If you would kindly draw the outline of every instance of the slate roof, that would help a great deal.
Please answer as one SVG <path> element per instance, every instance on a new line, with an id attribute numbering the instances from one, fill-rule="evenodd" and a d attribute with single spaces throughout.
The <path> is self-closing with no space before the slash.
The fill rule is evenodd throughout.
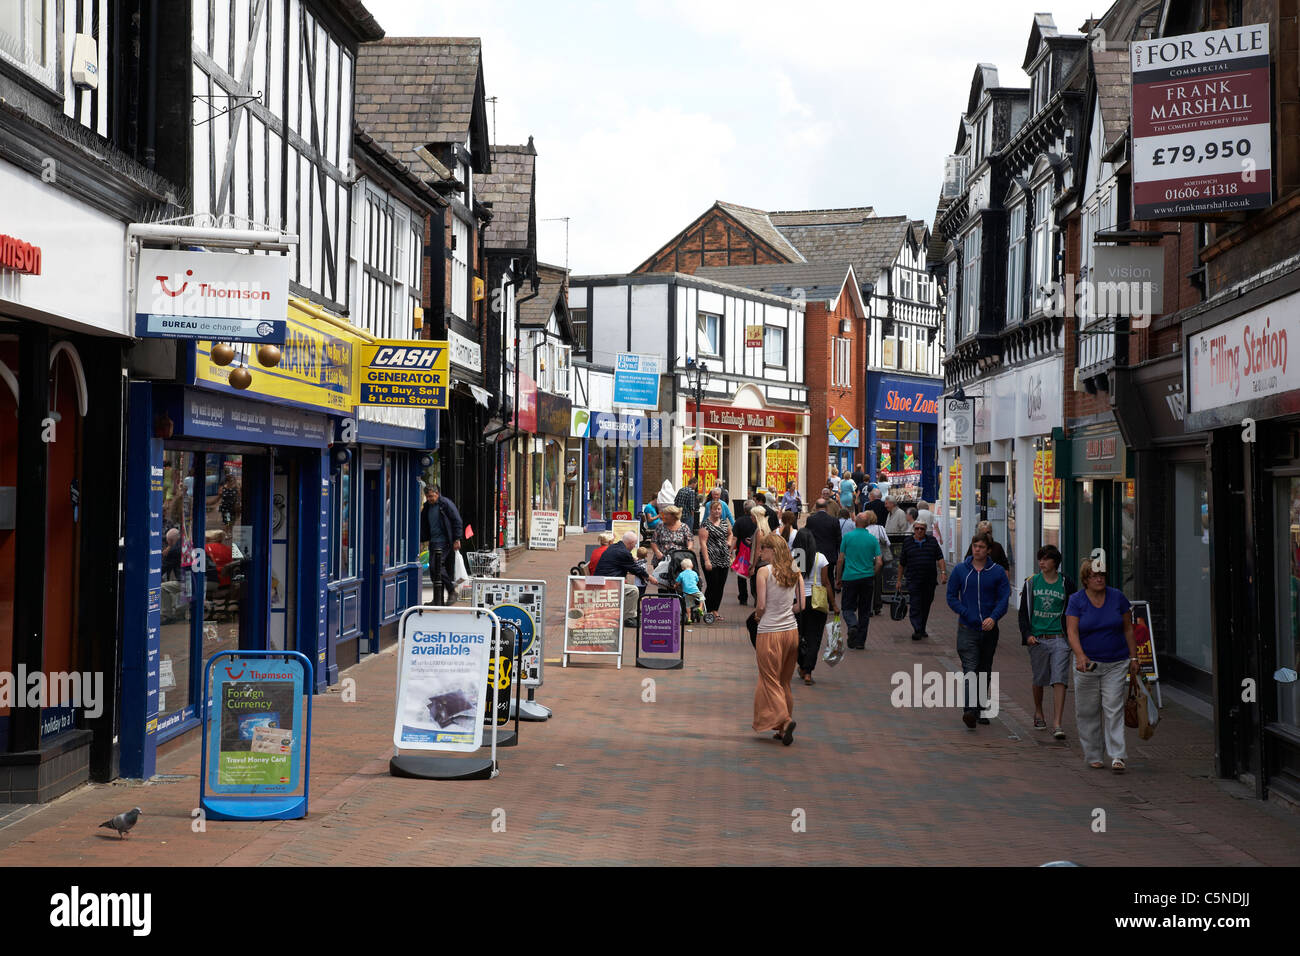
<path id="1" fill-rule="evenodd" d="M 475 180 L 476 194 L 481 201 L 492 203 L 493 224 L 485 234 L 486 249 L 511 250 L 531 249 L 536 245 L 535 184 L 536 151 L 531 137 L 526 145 L 500 145 L 492 147 L 492 172 L 479 175 Z"/>
<path id="2" fill-rule="evenodd" d="M 794 297 L 794 290 L 802 288 L 804 300 L 832 302 L 839 297 L 850 269 L 849 263 L 844 261 L 839 263 L 815 262 L 699 268 L 696 272 L 697 276 L 726 284 L 787 297 Z"/>
<path id="3" fill-rule="evenodd" d="M 561 311 L 560 322 L 562 328 L 567 327 L 567 297 L 566 293 L 568 270 L 558 266 L 538 263 L 537 270 L 540 284 L 537 295 L 519 303 L 518 308 L 518 323 L 521 327 L 538 328 L 545 328 L 549 322 L 551 315 L 557 308 Z"/>
<path id="4" fill-rule="evenodd" d="M 715 206 L 724 210 L 757 236 L 793 261 L 803 261 L 803 256 L 789 242 L 774 225 L 767 211 L 736 205 L 719 200 L 715 202 Z"/>
<path id="5" fill-rule="evenodd" d="M 783 211 L 773 211 L 768 214 L 770 220 L 778 229 L 789 226 L 828 224 L 847 222 L 858 222 L 875 214 L 873 207 L 864 207 Z"/>
<path id="6" fill-rule="evenodd" d="M 782 229 L 783 235 L 801 252 L 803 260 L 810 262 L 832 262 L 849 261 L 853 266 L 860 282 L 874 281 L 880 272 L 892 264 L 913 222 L 904 216 L 882 217 L 873 215 L 853 221 L 820 225 L 788 226 Z"/>
<path id="7" fill-rule="evenodd" d="M 1114 144 L 1130 125 L 1130 97 L 1131 89 L 1130 56 L 1127 43 L 1108 41 L 1104 50 L 1093 50 L 1092 55 L 1103 130 L 1104 150 Z"/>
<path id="8" fill-rule="evenodd" d="M 390 38 L 360 45 L 356 65 L 355 120 L 399 158 L 406 159 L 417 148 L 431 143 L 464 145 L 469 137 L 476 95 L 482 84 L 480 38 L 418 38 Z"/>
<path id="9" fill-rule="evenodd" d="M 347 25 L 351 27 L 362 41 L 373 41 L 384 37 L 384 30 L 360 0 L 336 0 L 330 5 L 335 13 L 341 17 Z"/>

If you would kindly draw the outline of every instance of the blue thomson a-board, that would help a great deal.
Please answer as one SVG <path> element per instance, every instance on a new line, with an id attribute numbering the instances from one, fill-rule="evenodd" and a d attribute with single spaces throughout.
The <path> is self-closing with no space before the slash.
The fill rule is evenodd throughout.
<path id="1" fill-rule="evenodd" d="M 223 651 L 210 658 L 205 668 L 200 785 L 200 806 L 208 819 L 223 820 L 297 819 L 307 815 L 309 790 L 313 671 L 311 660 L 297 651 Z"/>

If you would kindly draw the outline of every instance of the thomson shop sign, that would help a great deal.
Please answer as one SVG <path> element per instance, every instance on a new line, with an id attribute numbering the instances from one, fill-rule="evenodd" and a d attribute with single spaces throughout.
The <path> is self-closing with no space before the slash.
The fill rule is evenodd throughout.
<path id="1" fill-rule="evenodd" d="M 151 337 L 283 345 L 287 327 L 288 279 L 288 258 L 281 256 L 143 249 L 139 252 L 135 291 L 135 336 L 144 338 Z"/>

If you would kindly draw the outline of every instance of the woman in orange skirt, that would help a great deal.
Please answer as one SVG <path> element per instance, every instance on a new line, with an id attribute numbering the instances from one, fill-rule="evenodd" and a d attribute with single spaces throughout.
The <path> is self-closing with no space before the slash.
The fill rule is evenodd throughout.
<path id="1" fill-rule="evenodd" d="M 790 683 L 796 664 L 799 639 L 795 614 L 804 607 L 804 590 L 801 574 L 794 569 L 788 545 L 780 534 L 770 533 L 760 539 L 760 552 L 764 565 L 759 569 L 756 581 L 757 608 L 755 615 L 758 621 L 755 648 L 760 678 L 755 692 L 753 729 L 760 732 L 770 731 L 787 746 L 791 744 L 796 723 L 792 718 L 793 700 Z"/>

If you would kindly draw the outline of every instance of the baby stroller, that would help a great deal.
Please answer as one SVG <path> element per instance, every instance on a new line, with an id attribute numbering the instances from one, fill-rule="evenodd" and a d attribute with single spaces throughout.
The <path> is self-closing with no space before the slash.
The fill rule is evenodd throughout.
<path id="1" fill-rule="evenodd" d="M 678 596 L 686 610 L 689 622 L 696 623 L 702 621 L 711 625 L 715 619 L 715 614 L 704 610 L 703 595 L 687 595 L 679 591 L 677 581 L 682 569 L 682 562 L 689 559 L 697 570 L 701 567 L 695 553 L 688 550 L 670 551 L 667 561 L 656 568 L 654 579 L 660 591 L 671 591 Z"/>

